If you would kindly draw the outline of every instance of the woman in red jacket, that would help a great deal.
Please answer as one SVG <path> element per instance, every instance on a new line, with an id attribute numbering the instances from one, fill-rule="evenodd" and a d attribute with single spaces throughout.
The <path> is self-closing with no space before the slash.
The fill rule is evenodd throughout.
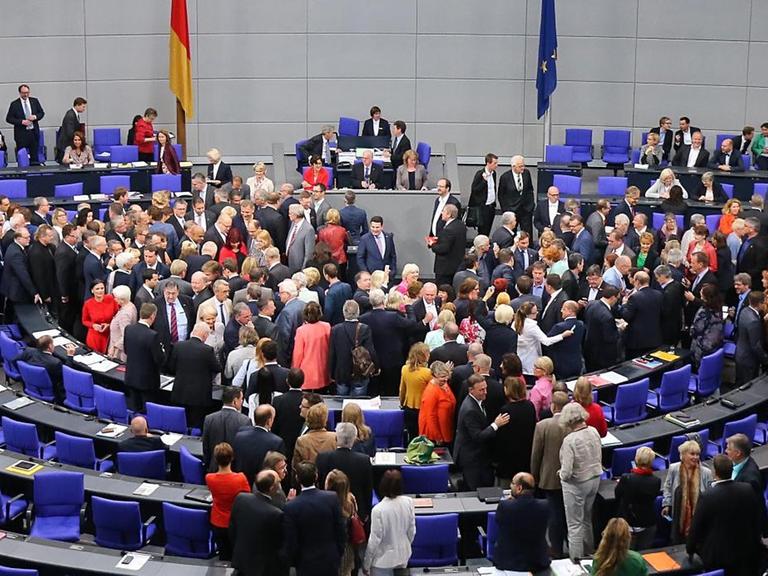
<path id="1" fill-rule="evenodd" d="M 605 437 L 608 429 L 604 414 L 600 405 L 593 401 L 592 386 L 587 377 L 583 376 L 578 378 L 574 388 L 573 395 L 574 401 L 581 405 L 586 411 L 588 415 L 586 424 L 595 428 L 601 437 Z"/>
<path id="2" fill-rule="evenodd" d="M 138 146 L 139 160 L 149 163 L 154 162 L 154 144 L 156 139 L 152 122 L 157 118 L 157 111 L 150 107 L 145 110 L 144 115 L 141 119 L 137 121 L 135 128 L 134 144 Z"/>
<path id="3" fill-rule="evenodd" d="M 318 242 L 323 242 L 328 245 L 331 252 L 332 260 L 338 264 L 341 278 L 345 277 L 346 272 L 347 254 L 347 240 L 348 236 L 347 231 L 344 227 L 340 225 L 340 212 L 332 207 L 326 214 L 326 224 L 318 232 Z"/>
<path id="4" fill-rule="evenodd" d="M 448 384 L 451 376 L 451 370 L 446 364 L 440 361 L 434 361 L 430 367 L 433 377 L 422 393 L 421 404 L 419 412 L 419 434 L 425 436 L 436 444 L 445 445 L 452 442 L 454 434 L 454 415 L 456 408 L 456 399 Z"/>
<path id="5" fill-rule="evenodd" d="M 323 159 L 319 156 L 312 156 L 310 159 L 310 163 L 309 168 L 305 169 L 304 174 L 304 179 L 302 183 L 303 189 L 306 190 L 311 191 L 315 184 L 322 184 L 326 186 L 326 188 L 331 188 L 330 183 L 329 185 L 330 176 L 328 172 L 323 166 Z"/>
<path id="6" fill-rule="evenodd" d="M 247 256 L 247 250 L 245 244 L 242 239 L 242 234 L 239 229 L 233 226 L 226 235 L 226 244 L 221 247 L 218 261 L 222 264 L 228 259 L 234 260 L 239 271 L 241 269 L 243 262 Z"/>
<path id="7" fill-rule="evenodd" d="M 110 335 L 110 323 L 119 310 L 119 305 L 112 295 L 106 293 L 104 281 L 96 279 L 92 282 L 90 289 L 93 296 L 85 301 L 82 307 L 81 318 L 83 326 L 87 329 L 86 344 L 93 350 L 103 354 L 107 351 Z"/>
<path id="8" fill-rule="evenodd" d="M 304 309 L 303 316 L 305 323 L 296 330 L 295 341 L 292 363 L 292 368 L 301 368 L 305 376 L 303 390 L 318 391 L 327 387 L 330 383 L 328 358 L 330 337 L 330 324 L 319 320 L 323 315 L 320 306 L 314 302 L 309 302 Z"/>
<path id="9" fill-rule="evenodd" d="M 212 506 L 210 514 L 210 519 L 219 552 L 219 559 L 228 561 L 231 557 L 231 544 L 228 530 L 233 502 L 240 492 L 251 492 L 248 480 L 242 472 L 234 473 L 231 469 L 234 453 L 230 444 L 223 442 L 215 445 L 213 455 L 218 467 L 218 472 L 206 474 L 205 480 L 212 496 Z"/>

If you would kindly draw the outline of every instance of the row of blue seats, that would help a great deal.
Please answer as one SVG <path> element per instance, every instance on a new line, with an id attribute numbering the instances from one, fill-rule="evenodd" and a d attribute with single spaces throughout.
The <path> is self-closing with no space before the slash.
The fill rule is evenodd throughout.
<path id="1" fill-rule="evenodd" d="M 182 191 L 182 175 L 162 174 L 151 174 L 151 191 L 166 190 L 177 192 Z M 11 199 L 27 198 L 27 180 L 22 178 L 15 178 L 11 179 L 0 179 L 0 195 L 4 195 Z M 131 191 L 130 174 L 117 174 L 100 176 L 100 194 L 111 195 L 117 187 L 123 187 Z M 54 197 L 71 197 L 83 194 L 83 182 L 56 185 L 54 189 Z"/>

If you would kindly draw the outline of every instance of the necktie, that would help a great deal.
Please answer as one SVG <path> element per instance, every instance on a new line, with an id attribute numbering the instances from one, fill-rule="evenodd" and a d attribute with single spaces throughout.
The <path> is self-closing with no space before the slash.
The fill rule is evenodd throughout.
<path id="1" fill-rule="evenodd" d="M 487 416 L 486 411 L 482 403 L 478 403 L 481 410 L 484 416 Z"/>
<path id="2" fill-rule="evenodd" d="M 219 302 L 219 307 L 220 317 L 222 324 L 226 324 L 225 316 L 224 311 L 224 303 Z"/>
<path id="3" fill-rule="evenodd" d="M 393 138 L 392 151 L 393 152 L 397 149 L 398 141 L 398 137 Z"/>
<path id="4" fill-rule="evenodd" d="M 294 224 L 286 249 L 286 253 L 289 251 L 294 241 L 297 234 L 298 228 L 298 226 Z"/>
<path id="5" fill-rule="evenodd" d="M 365 181 L 369 181 L 370 179 L 370 167 L 366 165 L 365 170 L 364 177 Z"/>
<path id="6" fill-rule="evenodd" d="M 327 140 L 324 140 L 323 145 L 323 158 L 326 164 L 330 164 L 331 163 L 330 158 L 330 152 Z"/>
<path id="7" fill-rule="evenodd" d="M 379 234 L 376 238 L 376 242 L 380 252 L 380 253 L 383 259 L 384 256 L 385 250 L 385 245 L 384 241 L 383 234 Z"/>
<path id="8" fill-rule="evenodd" d="M 176 313 L 175 304 L 171 305 L 170 312 L 170 328 L 171 342 L 175 343 L 179 341 L 178 332 L 177 317 Z"/>
<path id="9" fill-rule="evenodd" d="M 516 182 L 516 184 L 518 191 L 522 191 L 523 186 L 522 185 L 522 178 L 520 174 L 515 174 Z"/>
<path id="10" fill-rule="evenodd" d="M 523 254 L 524 270 L 526 270 L 529 266 L 529 255 L 526 249 L 525 251 L 524 249 Z"/>
<path id="11" fill-rule="evenodd" d="M 30 104 L 29 106 L 29 101 L 25 99 L 22 100 L 23 109 L 25 116 L 25 118 L 31 115 Z"/>

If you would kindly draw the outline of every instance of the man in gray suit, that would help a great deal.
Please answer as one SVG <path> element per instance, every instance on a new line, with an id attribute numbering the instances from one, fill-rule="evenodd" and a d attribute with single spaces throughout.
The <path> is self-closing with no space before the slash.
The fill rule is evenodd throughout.
<path id="1" fill-rule="evenodd" d="M 222 390 L 222 409 L 205 417 L 202 433 L 203 461 L 208 464 L 208 472 L 215 472 L 218 468 L 213 456 L 215 446 L 220 443 L 225 442 L 232 445 L 237 432 L 241 427 L 250 426 L 251 422 L 247 416 L 241 412 L 243 401 L 243 392 L 241 388 L 232 386 L 225 386 Z"/>
<path id="2" fill-rule="evenodd" d="M 294 204 L 289 207 L 289 219 L 291 223 L 287 239 L 286 247 L 286 251 L 290 272 L 294 273 L 301 270 L 306 266 L 306 262 L 311 258 L 315 247 L 315 232 L 311 224 L 306 221 L 303 207 L 299 204 Z"/>
<path id="3" fill-rule="evenodd" d="M 142 304 L 153 302 L 154 298 L 154 291 L 159 281 L 159 276 L 156 270 L 150 269 L 145 269 L 142 273 L 143 284 L 138 289 L 134 298 L 134 303 L 137 309 L 140 309 Z"/>
<path id="4" fill-rule="evenodd" d="M 317 230 L 326 224 L 327 213 L 332 207 L 328 200 L 326 198 L 326 192 L 327 188 L 322 182 L 314 185 L 312 190 L 313 198 L 313 205 L 316 215 Z"/>
<path id="5" fill-rule="evenodd" d="M 741 310 L 737 329 L 735 358 L 736 370 L 736 386 L 741 385 L 757 377 L 760 372 L 760 367 L 768 365 L 768 355 L 765 351 L 763 344 L 763 339 L 761 315 L 764 305 L 764 294 L 760 291 L 751 291 L 748 297 L 748 306 Z"/>
<path id="6" fill-rule="evenodd" d="M 585 227 L 591 234 L 597 251 L 598 257 L 603 254 L 608 244 L 607 236 L 605 228 L 605 222 L 611 210 L 611 203 L 606 199 L 599 199 L 596 205 L 596 209 L 588 217 L 585 223 Z"/>

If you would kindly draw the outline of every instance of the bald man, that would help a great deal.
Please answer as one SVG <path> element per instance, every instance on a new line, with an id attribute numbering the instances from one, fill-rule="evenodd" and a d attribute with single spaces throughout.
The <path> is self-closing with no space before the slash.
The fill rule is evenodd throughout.
<path id="1" fill-rule="evenodd" d="M 166 447 L 159 436 L 154 436 L 149 434 L 147 420 L 142 416 L 136 416 L 131 420 L 130 429 L 132 436 L 120 442 L 118 450 L 121 452 L 142 452 L 160 450 L 165 450 Z"/>
<path id="2" fill-rule="evenodd" d="M 549 331 L 547 336 L 552 337 L 567 331 L 573 332 L 573 337 L 564 339 L 548 348 L 548 354 L 557 368 L 558 378 L 574 378 L 582 374 L 584 370 L 582 352 L 582 346 L 586 330 L 583 322 L 576 317 L 579 311 L 579 304 L 572 300 L 566 300 L 561 306 L 562 321 L 555 324 Z"/>
<path id="3" fill-rule="evenodd" d="M 244 472 L 250 484 L 254 482 L 257 473 L 261 470 L 265 455 L 270 451 L 277 451 L 285 455 L 287 451 L 283 439 L 271 432 L 275 416 L 275 409 L 269 404 L 262 404 L 257 407 L 253 416 L 254 427 L 246 426 L 241 428 L 236 435 L 233 444 L 235 455 L 234 470 Z"/>

